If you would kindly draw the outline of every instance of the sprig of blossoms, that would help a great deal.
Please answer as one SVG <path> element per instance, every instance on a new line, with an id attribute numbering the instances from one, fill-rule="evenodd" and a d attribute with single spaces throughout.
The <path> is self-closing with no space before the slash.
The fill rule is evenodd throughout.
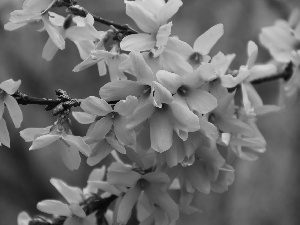
<path id="1" fill-rule="evenodd" d="M 18 90 L 21 84 L 21 80 L 15 81 L 11 79 L 1 82 L 0 84 L 0 143 L 4 144 L 5 146 L 10 147 L 10 139 L 6 123 L 3 117 L 3 114 L 5 110 L 5 106 L 8 110 L 11 118 L 16 128 L 19 128 L 23 120 L 23 117 L 22 112 L 17 102 L 14 97 L 10 96 L 12 95 Z"/>

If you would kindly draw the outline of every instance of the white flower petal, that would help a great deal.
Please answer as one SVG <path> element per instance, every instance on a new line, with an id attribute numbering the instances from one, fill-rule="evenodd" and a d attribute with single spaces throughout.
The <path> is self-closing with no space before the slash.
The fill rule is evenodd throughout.
<path id="1" fill-rule="evenodd" d="M 72 114 L 73 116 L 79 123 L 84 124 L 89 124 L 94 122 L 96 117 L 95 115 L 92 115 L 88 113 L 84 112 L 76 112 L 72 111 Z"/>
<path id="2" fill-rule="evenodd" d="M 20 136 L 27 142 L 31 142 L 39 136 L 41 136 L 49 133 L 52 126 L 49 126 L 45 128 L 27 128 L 21 131 L 20 132 Z"/>
<path id="3" fill-rule="evenodd" d="M 123 198 L 120 203 L 118 210 L 117 222 L 121 224 L 127 224 L 132 212 L 132 210 L 139 197 L 141 193 L 141 189 L 137 188 L 138 187 L 133 187 L 128 190 Z"/>
<path id="4" fill-rule="evenodd" d="M 90 146 L 87 144 L 85 142 L 82 137 L 78 136 L 71 135 L 67 135 L 62 138 L 68 143 L 68 144 L 76 148 L 80 151 L 86 156 L 89 156 L 91 153 Z"/>
<path id="5" fill-rule="evenodd" d="M 171 105 L 170 104 L 172 115 L 174 118 L 174 122 L 176 126 L 180 129 L 184 131 L 193 132 L 199 130 L 200 126 L 199 124 L 199 120 L 198 116 L 193 113 L 188 107 L 186 103 L 182 98 L 177 95 L 173 96 L 173 101 Z"/>
<path id="6" fill-rule="evenodd" d="M 19 88 L 21 84 L 21 80 L 15 81 L 11 79 L 7 80 L 6 80 L 1 83 L 0 84 L 0 89 L 4 90 L 7 94 L 11 95 L 15 93 Z"/>
<path id="7" fill-rule="evenodd" d="M 94 140 L 97 141 L 99 141 L 103 139 L 111 129 L 113 123 L 112 119 L 107 117 L 104 117 L 102 118 L 96 122 L 94 127 L 93 128 L 89 133 L 89 137 Z"/>
<path id="8" fill-rule="evenodd" d="M 133 1 L 135 2 L 129 1 L 125 1 L 126 7 L 126 14 L 134 20 L 139 28 L 145 32 L 148 33 L 154 33 L 158 30 L 159 24 L 154 15 L 148 11 L 143 6 L 142 2 L 138 1 Z"/>
<path id="9" fill-rule="evenodd" d="M 216 43 L 224 33 L 224 29 L 223 24 L 218 24 L 212 27 L 200 36 L 198 37 L 194 43 L 194 48 L 193 46 L 194 51 L 198 52 L 203 55 L 208 55 L 211 49 Z"/>
<path id="10" fill-rule="evenodd" d="M 143 34 L 134 34 L 127 36 L 123 38 L 120 44 L 120 48 L 125 51 L 134 51 L 139 52 L 148 50 L 152 49 L 155 45 L 156 42 L 154 37 L 152 35 L 141 33 Z"/>
<path id="11" fill-rule="evenodd" d="M 154 150 L 159 152 L 163 152 L 167 150 L 172 146 L 173 136 L 173 126 L 170 120 L 168 113 L 163 110 L 165 109 L 160 109 L 162 110 L 156 110 L 156 112 L 151 116 L 150 123 L 150 130 L 151 146 Z"/>
<path id="12" fill-rule="evenodd" d="M 212 95 L 208 92 L 200 89 L 194 89 L 196 90 L 192 90 L 186 98 L 187 103 L 191 109 L 196 110 L 198 113 L 203 114 L 210 112 L 217 107 L 217 99 Z"/>
<path id="13" fill-rule="evenodd" d="M 121 100 L 115 105 L 114 110 L 114 111 L 123 116 L 126 116 L 131 115 L 137 106 L 138 102 L 138 99 L 134 96 L 128 96 L 127 95 L 126 100 Z"/>
<path id="14" fill-rule="evenodd" d="M 179 210 L 177 205 L 174 201 L 168 194 L 167 192 L 160 189 L 154 186 L 150 186 L 145 189 L 145 193 L 149 200 L 150 201 L 158 205 L 167 215 L 170 220 L 178 220 L 179 216 Z"/>
<path id="15" fill-rule="evenodd" d="M 69 148 L 66 146 L 65 146 L 60 149 L 61 150 L 61 154 L 63 161 L 68 169 L 72 171 L 78 169 L 80 165 L 81 159 L 78 149 L 71 146 Z"/>
<path id="16" fill-rule="evenodd" d="M 38 203 L 37 205 L 37 209 L 40 211 L 45 213 L 54 215 L 58 216 L 71 216 L 72 213 L 71 212 L 68 205 L 56 200 L 45 200 L 43 201 Z"/>
<path id="17" fill-rule="evenodd" d="M 11 118 L 16 128 L 19 128 L 23 120 L 23 115 L 19 105 L 16 100 L 16 99 L 9 95 L 6 95 L 4 99 L 5 104 L 9 112 Z"/>
<path id="18" fill-rule="evenodd" d="M 109 113 L 112 112 L 112 108 L 111 107 L 105 100 L 98 98 L 94 96 L 90 96 L 85 99 L 82 100 L 80 106 L 84 111 L 93 115 L 101 116 L 105 116 Z"/>
<path id="19" fill-rule="evenodd" d="M 146 120 L 152 115 L 155 110 L 155 106 L 154 108 L 153 104 L 146 104 L 146 105 L 140 108 L 134 112 L 132 116 L 128 118 L 128 122 L 127 127 L 129 129 L 133 129 L 140 124 Z"/>
<path id="20" fill-rule="evenodd" d="M 10 138 L 6 123 L 4 119 L 2 118 L 0 118 L 0 143 L 4 144 L 5 146 L 10 147 Z"/>
<path id="21" fill-rule="evenodd" d="M 60 33 L 57 27 L 53 26 L 49 20 L 50 19 L 46 16 L 44 16 L 42 17 L 44 24 L 44 26 L 46 30 L 53 42 L 59 49 L 63 50 L 65 47 L 65 41 L 61 34 Z"/>
<path id="22" fill-rule="evenodd" d="M 51 144 L 61 138 L 61 136 L 59 135 L 55 135 L 48 134 L 40 136 L 33 141 L 31 147 L 30 146 L 29 150 L 33 150 L 42 148 L 47 146 Z"/>
<path id="23" fill-rule="evenodd" d="M 150 85 L 151 85 L 153 80 L 154 80 L 154 76 L 152 71 L 150 67 L 148 66 L 143 57 L 139 52 L 136 52 L 132 51 L 129 55 L 131 59 L 133 68 L 135 73 L 136 78 L 137 76 L 137 81 L 141 83 L 141 84 Z"/>
<path id="24" fill-rule="evenodd" d="M 175 14 L 182 5 L 183 4 L 181 0 L 170 0 L 163 6 L 162 6 L 158 12 L 157 17 L 160 24 L 166 24 L 169 19 Z"/>
<path id="25" fill-rule="evenodd" d="M 134 187 L 142 175 L 134 171 L 122 172 L 109 171 L 107 174 L 107 179 L 108 183 L 114 185 L 118 185 L 126 187 Z"/>
<path id="26" fill-rule="evenodd" d="M 178 88 L 183 85 L 183 84 L 182 80 L 180 76 L 174 73 L 169 72 L 164 70 L 159 70 L 156 74 L 157 79 L 159 82 L 161 84 L 166 88 L 173 94 L 177 92 Z"/>
<path id="27" fill-rule="evenodd" d="M 28 212 L 22 212 L 18 214 L 17 221 L 18 225 L 29 225 L 30 220 L 31 222 L 31 217 L 26 213 Z"/>
<path id="28" fill-rule="evenodd" d="M 42 58 L 43 58 L 48 61 L 51 61 L 57 52 L 58 51 L 58 47 L 56 45 L 52 40 L 50 37 L 49 37 L 43 49 L 42 54 Z"/>
<path id="29" fill-rule="evenodd" d="M 78 203 L 82 201 L 83 199 L 83 197 L 81 189 L 77 187 L 74 187 L 70 186 L 63 181 L 58 179 L 53 178 L 49 180 L 51 181 L 50 182 L 65 199 L 70 203 Z"/>
<path id="30" fill-rule="evenodd" d="M 102 161 L 105 157 L 109 155 L 113 149 L 107 142 L 104 138 L 103 140 L 99 141 L 96 146 L 92 149 L 92 154 L 88 157 L 87 162 L 87 163 L 89 166 L 93 166 L 97 164 Z"/>
<path id="31" fill-rule="evenodd" d="M 126 97 L 130 95 L 138 97 L 141 95 L 146 88 L 145 85 L 143 85 L 137 82 L 128 80 L 120 80 L 118 81 L 110 82 L 101 87 L 99 93 L 100 96 L 107 101 L 115 101 L 119 100 L 126 99 Z"/>
<path id="32" fill-rule="evenodd" d="M 173 98 L 172 99 L 172 94 L 163 86 L 159 83 L 155 81 L 153 83 L 154 90 L 154 94 L 153 99 L 156 106 L 160 108 L 162 107 L 162 103 L 169 104 L 172 102 Z"/>
<path id="33" fill-rule="evenodd" d="M 158 47 L 158 48 L 166 46 L 168 42 L 169 37 L 171 33 L 172 22 L 167 23 L 169 24 L 165 24 L 161 26 L 160 27 L 157 33 L 156 38 L 156 47 Z"/>
<path id="34" fill-rule="evenodd" d="M 252 68 L 252 67 L 254 64 L 256 60 L 258 53 L 258 48 L 256 44 L 252 41 L 250 41 L 248 42 L 247 51 L 248 57 L 247 64 L 245 64 L 249 67 L 247 68 Z"/>

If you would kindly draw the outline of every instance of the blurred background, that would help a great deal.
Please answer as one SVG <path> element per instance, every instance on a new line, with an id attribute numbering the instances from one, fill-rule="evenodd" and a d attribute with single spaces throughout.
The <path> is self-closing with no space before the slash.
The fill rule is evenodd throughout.
<path id="1" fill-rule="evenodd" d="M 264 117 L 258 118 L 258 124 L 268 143 L 268 150 L 256 162 L 248 162 L 240 160 L 235 160 L 236 178 L 234 184 L 230 187 L 228 192 L 221 194 L 200 195 L 199 200 L 203 213 L 195 219 L 195 224 L 214 225 L 292 225 L 300 224 L 300 151 L 299 146 L 300 122 L 299 117 L 300 109 L 299 104 L 291 103 L 281 112 Z M 59 149 L 54 146 L 29 152 L 30 144 L 25 142 L 19 135 L 20 130 L 30 127 L 45 127 L 51 125 L 56 120 L 44 111 L 42 106 L 22 106 L 24 118 L 21 129 L 15 129 L 10 119 L 5 112 L 5 117 L 8 124 L 11 138 L 11 149 L 0 145 L 0 225 L 17 225 L 16 219 L 19 212 L 24 210 L 33 215 L 39 214 L 36 208 L 37 202 L 46 199 L 61 199 L 58 193 L 48 181 L 53 177 L 62 179 L 71 185 L 82 187 L 86 186 L 86 179 L 92 168 L 86 165 L 84 158 L 78 171 L 71 172 L 64 165 L 61 159 Z M 67 91 L 74 98 L 84 98 L 91 95 L 98 96 L 99 86 L 108 81 L 106 77 L 99 78 L 96 66 L 78 73 L 72 72 L 73 67 L 82 61 L 73 42 L 67 41 L 65 50 L 58 53 L 51 62 L 47 62 L 41 58 L 42 49 L 47 39 L 47 34 L 38 32 L 36 26 L 28 26 L 12 32 L 4 31 L 3 26 L 8 20 L 10 11 L 21 8 L 23 0 L 0 0 L 0 82 L 10 78 L 22 80 L 21 91 L 31 96 L 55 98 L 54 90 L 60 88 Z M 248 41 L 252 40 L 258 43 L 257 36 L 263 26 L 272 25 L 277 18 L 287 18 L 292 9 L 300 6 L 300 0 L 183 0 L 183 5 L 173 19 L 172 35 L 179 35 L 181 40 L 192 44 L 197 37 L 213 25 L 220 23 L 224 24 L 225 34 L 214 48 L 210 55 L 214 55 L 219 51 L 226 53 L 236 53 L 237 57 L 231 67 L 235 69 L 246 62 L 246 46 Z M 95 14 L 122 23 L 127 23 L 136 28 L 132 20 L 125 15 L 125 7 L 122 0 L 80 0 L 77 2 Z M 266 103 L 272 103 L 276 97 L 278 84 L 273 82 L 256 86 Z M 266 62 L 271 58 L 266 50 L 259 48 L 258 62 Z M 86 128 L 73 121 L 73 134 L 83 135 Z M 105 26 L 97 25 L 97 29 L 106 30 Z"/>

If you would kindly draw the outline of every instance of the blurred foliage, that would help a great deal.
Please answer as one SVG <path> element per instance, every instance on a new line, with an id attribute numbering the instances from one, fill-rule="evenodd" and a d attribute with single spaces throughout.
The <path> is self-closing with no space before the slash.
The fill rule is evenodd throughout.
<path id="1" fill-rule="evenodd" d="M 298 162 L 300 158 L 299 146 L 300 122 L 298 118 L 300 107 L 292 102 L 288 107 L 280 112 L 267 117 L 259 118 L 258 123 L 268 143 L 268 151 L 255 162 L 235 161 L 236 175 L 236 181 L 226 194 L 199 195 L 199 203 L 203 209 L 203 214 L 195 216 L 195 224 L 221 225 L 261 225 L 300 224 L 300 219 L 298 211 L 300 204 L 299 188 L 300 182 L 300 167 Z M 38 97 L 55 97 L 54 90 L 60 88 L 67 91 L 70 95 L 76 98 L 84 98 L 90 95 L 98 96 L 99 86 L 108 81 L 106 77 L 99 78 L 97 68 L 93 67 L 78 73 L 71 71 L 81 60 L 74 44 L 67 40 L 66 50 L 58 52 L 52 62 L 47 62 L 41 58 L 42 49 L 47 39 L 46 33 L 35 32 L 38 28 L 35 24 L 12 32 L 4 31 L 3 26 L 8 20 L 10 12 L 21 7 L 23 0 L 0 0 L 0 21 L 1 25 L 0 34 L 0 82 L 10 78 L 22 80 L 21 91 L 30 95 Z M 8 119 L 12 143 L 11 149 L 0 146 L 0 223 L 5 225 L 16 224 L 17 214 L 24 209 L 34 216 L 37 212 L 36 203 L 42 199 L 60 198 L 48 180 L 52 177 L 61 178 L 71 185 L 83 187 L 91 169 L 83 161 L 78 171 L 72 172 L 65 167 L 61 159 L 59 149 L 53 146 L 40 150 L 28 152 L 29 144 L 25 143 L 19 135 L 19 130 L 14 129 L 12 122 Z M 214 48 L 210 55 L 215 55 L 219 51 L 238 54 L 232 68 L 236 68 L 246 62 L 246 45 L 249 40 L 258 41 L 257 36 L 261 28 L 272 24 L 278 18 L 287 18 L 291 10 L 295 7 L 300 7 L 300 0 L 183 0 L 184 4 L 173 19 L 172 35 L 179 35 L 181 40 L 192 44 L 197 37 L 209 28 L 218 23 L 224 23 L 225 34 Z M 132 20 L 125 15 L 125 6 L 122 0 L 79 0 L 78 3 L 97 15 L 122 23 L 127 23 L 136 28 Z M 21 129 L 29 127 L 44 127 L 51 124 L 56 120 L 40 106 L 22 106 L 24 120 Z M 271 102 L 276 94 L 277 82 L 264 84 L 257 87 L 266 102 Z M 258 63 L 268 61 L 269 56 L 266 50 L 260 47 Z M 73 132 L 80 135 L 84 134 L 86 127 L 82 128 L 75 120 L 73 126 Z M 97 29 L 104 30 L 108 27 L 97 24 Z"/>

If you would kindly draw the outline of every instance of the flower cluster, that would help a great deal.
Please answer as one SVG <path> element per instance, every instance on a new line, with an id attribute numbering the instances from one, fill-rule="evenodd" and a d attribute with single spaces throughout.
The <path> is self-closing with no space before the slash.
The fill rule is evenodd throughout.
<path id="1" fill-rule="evenodd" d="M 30 150 L 39 149 L 56 142 L 62 143 L 61 151 L 63 160 L 70 170 L 79 169 L 81 158 L 79 152 L 86 156 L 88 165 L 95 166 L 111 154 L 116 161 L 108 167 L 107 181 L 103 181 L 104 169 L 98 170 L 91 175 L 87 187 L 83 190 L 69 186 L 60 180 L 52 179 L 51 183 L 67 200 L 68 204 L 52 200 L 41 201 L 37 206 L 40 211 L 57 216 L 66 216 L 65 224 L 95 224 L 95 214 L 84 211 L 82 204 L 91 193 L 99 196 L 115 195 L 117 199 L 112 217 L 106 220 L 121 224 L 127 224 L 135 204 L 137 208 L 137 217 L 141 224 L 175 224 L 182 214 L 192 214 L 200 211 L 193 204 L 193 200 L 197 193 L 225 192 L 234 180 L 234 169 L 230 164 L 233 156 L 248 160 L 255 160 L 259 154 L 266 150 L 266 141 L 256 125 L 257 116 L 280 110 L 277 105 L 265 105 L 251 82 L 271 76 L 281 69 L 273 63 L 255 64 L 259 49 L 253 41 L 248 42 L 247 51 L 248 61 L 237 70 L 230 70 L 230 65 L 236 54 L 225 54 L 220 52 L 214 56 L 209 55 L 211 50 L 224 33 L 223 24 L 217 24 L 198 37 L 192 46 L 172 34 L 172 24 L 170 20 L 183 4 L 181 0 L 147 0 L 125 1 L 127 15 L 134 20 L 141 33 L 126 35 L 114 28 L 107 31 L 97 31 L 94 26 L 94 17 L 89 14 L 83 17 L 69 15 L 66 18 L 49 11 L 56 2 L 49 0 L 25 0 L 22 10 L 17 10 L 11 13 L 10 21 L 4 27 L 8 30 L 16 29 L 33 22 L 43 21 L 43 30 L 48 31 L 49 37 L 43 51 L 43 57 L 49 61 L 53 58 L 58 49 L 65 49 L 65 38 L 72 40 L 76 45 L 83 61 L 73 68 L 74 73 L 97 64 L 100 76 L 109 74 L 111 80 L 99 89 L 99 97 L 91 96 L 81 100 L 80 105 L 82 111 L 73 111 L 72 115 L 80 124 L 90 124 L 85 136 L 81 137 L 71 134 L 70 109 L 60 113 L 54 125 L 44 128 L 28 128 L 20 132 L 25 141 L 32 142 Z M 279 21 L 275 26 L 264 28 L 260 36 L 261 43 L 269 49 L 271 54 L 278 63 L 286 63 L 292 61 L 297 67 L 291 80 L 286 85 L 287 90 L 298 84 L 300 58 L 300 15 L 294 13 L 289 22 Z M 14 100 L 11 96 L 18 88 L 19 82 L 6 81 L 0 84 L 0 142 L 8 146 L 7 130 L 2 115 L 5 103 L 17 128 L 20 124 L 21 116 Z M 18 224 L 27 225 L 31 218 L 23 212 L 19 217 Z M 179 201 L 174 200 L 169 192 L 170 188 L 179 190 Z M 114 40 L 110 50 L 105 44 L 109 38 Z M 125 164 L 120 158 L 130 161 L 132 165 Z"/>
<path id="2" fill-rule="evenodd" d="M 284 80 L 281 84 L 283 93 L 279 97 L 283 98 L 286 96 L 290 97 L 295 95 L 300 87 L 300 23 L 300 9 L 295 9 L 292 13 L 288 21 L 282 20 L 277 20 L 273 26 L 265 27 L 262 30 L 259 36 L 259 38 L 263 46 L 268 49 L 274 61 L 273 63 L 281 70 L 285 67 L 287 63 L 292 62 L 294 70 L 291 78 Z"/>

